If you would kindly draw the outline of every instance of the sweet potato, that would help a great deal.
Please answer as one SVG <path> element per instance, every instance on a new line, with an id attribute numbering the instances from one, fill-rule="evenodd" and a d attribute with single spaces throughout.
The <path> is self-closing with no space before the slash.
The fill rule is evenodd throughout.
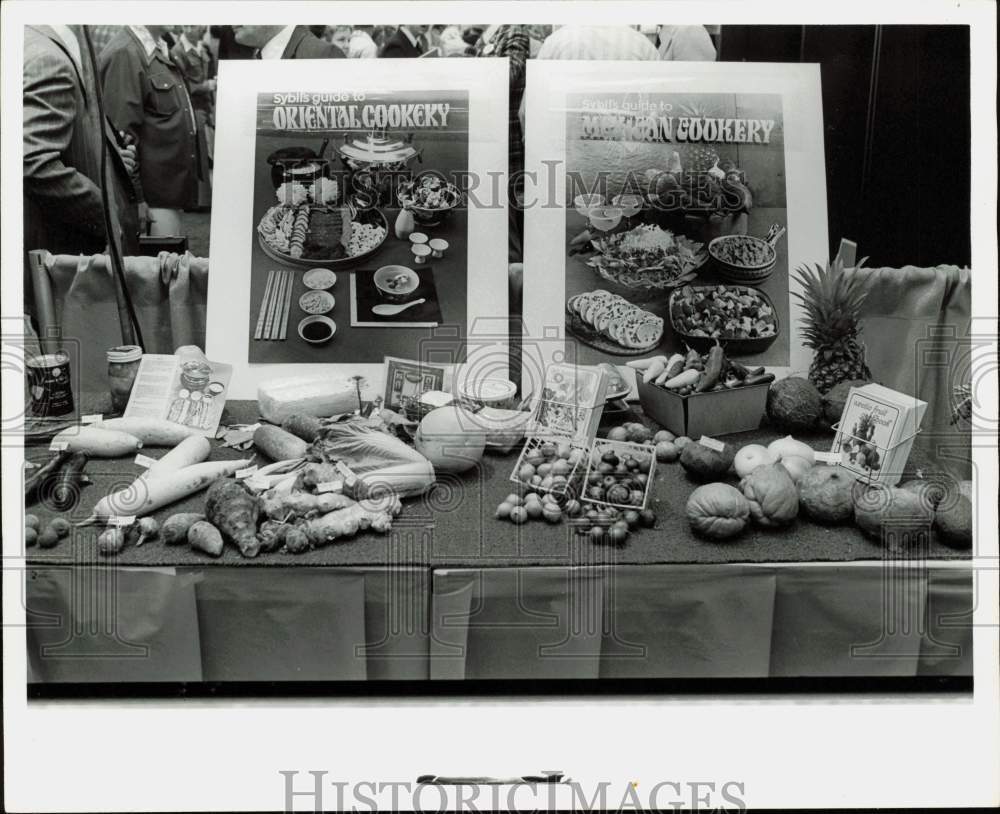
<path id="1" fill-rule="evenodd" d="M 271 425 L 262 425 L 254 431 L 253 440 L 254 446 L 274 461 L 283 461 L 291 459 L 304 457 L 308 450 L 308 444 L 303 440 L 279 427 Z"/>
<path id="2" fill-rule="evenodd" d="M 223 539 L 218 529 L 209 522 L 203 520 L 194 523 L 188 530 L 187 539 L 192 548 L 202 551 L 213 557 L 221 556 L 224 544 Z"/>
<path id="3" fill-rule="evenodd" d="M 103 555 L 107 556 L 119 553 L 125 546 L 126 531 L 123 528 L 115 527 L 105 529 L 97 539 L 97 547 L 99 552 Z"/>
<path id="4" fill-rule="evenodd" d="M 391 511 L 359 503 L 305 521 L 301 525 L 313 546 L 321 546 L 338 539 L 354 537 L 359 531 L 370 529 L 377 532 L 384 533 L 390 531 L 393 517 Z"/>
<path id="5" fill-rule="evenodd" d="M 224 539 L 238 546 L 244 557 L 255 557 L 259 553 L 260 545 L 256 536 L 256 530 L 260 507 L 258 499 L 252 495 L 240 483 L 227 479 L 219 479 L 209 487 L 206 496 L 205 512 L 207 520 L 220 531 Z"/>
<path id="6" fill-rule="evenodd" d="M 321 435 L 323 428 L 323 422 L 318 418 L 310 415 L 300 414 L 291 414 L 281 424 L 282 429 L 310 443 L 314 441 Z"/>
<path id="7" fill-rule="evenodd" d="M 258 533 L 258 540 L 261 552 L 269 552 L 277 550 L 282 547 L 286 533 L 293 528 L 290 524 L 268 519 L 263 522 Z"/>
<path id="8" fill-rule="evenodd" d="M 295 490 L 288 492 L 271 489 L 262 496 L 261 505 L 264 513 L 267 517 L 284 521 L 291 517 L 303 517 L 314 514 L 324 514 L 354 505 L 354 500 L 340 493 L 332 493 L 312 494 Z"/>
<path id="9" fill-rule="evenodd" d="M 178 545 L 187 541 L 188 532 L 191 526 L 200 521 L 205 520 L 205 515 L 198 513 L 177 513 L 168 518 L 163 524 L 160 530 L 160 537 L 166 545 Z"/>
<path id="10" fill-rule="evenodd" d="M 284 550 L 289 553 L 296 554 L 305 552 L 311 548 L 308 536 L 299 527 L 289 527 L 283 538 L 284 546 Z"/>

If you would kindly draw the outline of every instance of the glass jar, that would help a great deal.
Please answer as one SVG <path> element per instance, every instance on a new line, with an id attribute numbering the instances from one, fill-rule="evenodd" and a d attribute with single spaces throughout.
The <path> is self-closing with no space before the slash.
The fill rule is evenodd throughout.
<path id="1" fill-rule="evenodd" d="M 205 390 L 211 380 L 212 368 L 207 362 L 192 360 L 181 364 L 180 380 L 183 387 L 191 391 L 200 391 Z"/>
<path id="2" fill-rule="evenodd" d="M 109 387 L 113 411 L 117 413 L 125 412 L 143 354 L 142 348 L 134 345 L 125 345 L 112 348 L 107 351 Z"/>

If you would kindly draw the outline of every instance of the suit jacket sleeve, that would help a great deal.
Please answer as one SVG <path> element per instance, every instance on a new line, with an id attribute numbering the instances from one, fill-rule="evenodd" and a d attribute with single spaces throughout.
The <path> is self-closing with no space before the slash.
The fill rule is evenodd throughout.
<path id="1" fill-rule="evenodd" d="M 530 40 L 526 27 L 518 25 L 511 25 L 506 33 L 505 44 L 498 55 L 508 57 L 510 66 L 510 84 L 516 87 L 525 85 L 526 63 L 529 56 L 530 46 Z"/>
<path id="2" fill-rule="evenodd" d="M 74 168 L 63 163 L 62 156 L 69 147 L 74 128 L 83 118 L 78 113 L 74 90 L 76 79 L 72 65 L 46 55 L 42 55 L 25 61 L 23 79 L 23 174 L 24 192 L 36 200 L 51 200 L 53 212 L 77 226 L 95 234 L 104 234 L 103 206 L 99 187 L 88 177 Z"/>
<path id="3" fill-rule="evenodd" d="M 399 58 L 407 56 L 403 52 L 401 45 L 393 39 L 386 42 L 380 55 L 381 58 Z"/>

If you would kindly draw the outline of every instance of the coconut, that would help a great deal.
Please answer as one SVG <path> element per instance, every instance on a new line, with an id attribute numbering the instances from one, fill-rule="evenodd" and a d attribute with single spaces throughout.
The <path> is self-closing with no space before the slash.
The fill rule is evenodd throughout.
<path id="1" fill-rule="evenodd" d="M 804 473 L 798 483 L 800 507 L 807 516 L 820 523 L 833 524 L 845 522 L 854 516 L 854 502 L 853 498 L 855 479 L 850 473 L 838 466 L 819 465 L 813 467 Z"/>
<path id="2" fill-rule="evenodd" d="M 941 542 L 953 548 L 967 549 L 971 548 L 973 535 L 972 518 L 972 502 L 961 494 L 956 494 L 954 500 L 945 500 L 941 503 L 935 516 L 934 525 L 937 531 Z"/>
<path id="3" fill-rule="evenodd" d="M 840 421 L 851 387 L 860 387 L 870 383 L 864 380 L 846 380 L 838 383 L 822 396 L 824 420 L 830 426 Z"/>
<path id="4" fill-rule="evenodd" d="M 718 481 L 725 477 L 733 463 L 735 456 L 735 449 L 727 443 L 722 452 L 717 451 L 699 443 L 693 442 L 684 445 L 680 457 L 680 462 L 688 474 L 694 479 L 701 482 Z"/>
<path id="5" fill-rule="evenodd" d="M 768 390 L 766 408 L 767 414 L 774 425 L 789 430 L 810 430 L 816 428 L 823 416 L 823 401 L 818 389 L 807 379 L 800 377 L 791 377 L 774 382 Z"/>
<path id="6" fill-rule="evenodd" d="M 920 540 L 922 532 L 929 531 L 933 518 L 933 513 L 920 496 L 904 489 L 882 485 L 865 486 L 859 483 L 854 490 L 855 520 L 866 534 L 881 541 L 891 549 L 896 550 L 913 546 Z"/>

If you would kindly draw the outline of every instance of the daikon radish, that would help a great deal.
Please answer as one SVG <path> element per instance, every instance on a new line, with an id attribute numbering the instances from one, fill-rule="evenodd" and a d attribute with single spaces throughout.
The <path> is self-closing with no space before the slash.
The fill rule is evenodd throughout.
<path id="1" fill-rule="evenodd" d="M 270 425 L 261 425 L 255 431 L 253 437 L 254 446 L 274 461 L 281 461 L 304 457 L 310 448 L 307 442 L 285 430 L 279 427 Z"/>
<path id="2" fill-rule="evenodd" d="M 130 417 L 108 418 L 94 425 L 102 429 L 115 430 L 129 433 L 140 439 L 144 445 L 168 447 L 175 447 L 189 437 L 202 437 L 197 431 L 189 427 L 162 419 Z"/>
<path id="3" fill-rule="evenodd" d="M 151 479 L 140 477 L 128 487 L 105 497 L 94 507 L 92 515 L 86 522 L 118 516 L 144 516 L 208 487 L 215 480 L 233 475 L 237 471 L 251 465 L 251 460 L 232 460 L 228 461 L 198 463 Z"/>
<path id="4" fill-rule="evenodd" d="M 77 427 L 70 427 L 56 434 L 52 440 L 53 444 L 66 444 L 69 451 L 86 453 L 92 457 L 115 458 L 130 454 L 142 447 L 142 441 L 132 434 L 119 430 L 105 429 L 92 425 L 84 425 Z"/>
<path id="5" fill-rule="evenodd" d="M 146 479 L 157 477 L 205 461 L 211 453 L 211 444 L 205 436 L 192 436 L 184 439 L 149 467 L 141 476 Z"/>

